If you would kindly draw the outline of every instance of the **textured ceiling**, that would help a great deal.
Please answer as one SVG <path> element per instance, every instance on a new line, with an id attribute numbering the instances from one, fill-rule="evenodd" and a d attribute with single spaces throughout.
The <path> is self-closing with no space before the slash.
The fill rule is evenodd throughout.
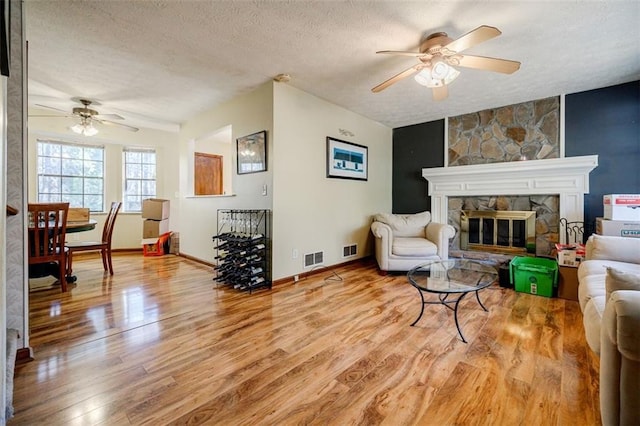
<path id="1" fill-rule="evenodd" d="M 640 1 L 633 1 L 356 1 L 215 1 L 153 0 L 106 1 L 26 0 L 26 32 L 29 45 L 29 105 L 40 104 L 71 110 L 71 98 L 86 97 L 99 101 L 101 113 L 119 113 L 130 125 L 170 129 L 196 115 L 242 93 L 247 93 L 280 73 L 291 74 L 290 85 L 394 128 L 507 104 L 623 83 L 640 78 Z M 448 99 L 433 102 L 430 91 L 408 78 L 375 95 L 370 88 L 418 62 L 415 58 L 374 54 L 378 50 L 417 50 L 422 36 L 444 30 L 454 39 L 481 25 L 496 26 L 503 35 L 468 49 L 467 53 L 522 61 L 521 69 L 511 75 L 461 68 L 462 74 L 450 87 Z"/>

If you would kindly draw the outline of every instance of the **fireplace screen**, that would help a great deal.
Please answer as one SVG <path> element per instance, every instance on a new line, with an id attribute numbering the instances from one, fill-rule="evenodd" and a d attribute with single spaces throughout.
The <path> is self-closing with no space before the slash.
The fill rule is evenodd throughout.
<path id="1" fill-rule="evenodd" d="M 535 254 L 536 250 L 535 243 L 535 211 L 475 211 L 463 210 L 461 214 L 461 226 L 460 245 L 462 250 L 474 250 L 520 254 L 530 253 Z"/>

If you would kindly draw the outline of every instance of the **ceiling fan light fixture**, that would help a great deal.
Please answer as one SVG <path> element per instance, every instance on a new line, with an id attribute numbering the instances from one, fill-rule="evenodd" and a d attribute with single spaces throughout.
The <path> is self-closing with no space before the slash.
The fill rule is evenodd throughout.
<path id="1" fill-rule="evenodd" d="M 448 69 L 448 71 L 445 77 L 444 78 L 444 84 L 447 85 L 454 81 L 460 74 L 460 72 L 454 68 L 450 66 L 447 65 Z"/>
<path id="2" fill-rule="evenodd" d="M 436 59 L 432 63 L 431 67 L 422 69 L 419 73 L 414 76 L 414 79 L 421 85 L 431 88 L 435 88 L 450 84 L 452 82 L 460 75 L 460 72 L 447 64 L 440 59 Z"/>
<path id="3" fill-rule="evenodd" d="M 93 136 L 97 134 L 98 130 L 93 126 L 91 122 L 87 122 L 86 120 L 82 120 L 82 122 L 70 127 L 71 130 L 76 133 L 85 136 Z"/>
<path id="4" fill-rule="evenodd" d="M 442 81 L 433 79 L 430 68 L 425 68 L 418 73 L 414 76 L 414 80 L 419 84 L 431 88 L 436 87 L 440 87 L 443 85 Z"/>
<path id="5" fill-rule="evenodd" d="M 442 81 L 444 85 L 447 85 L 454 81 L 460 74 L 460 72 L 448 64 L 440 57 L 437 57 L 431 60 L 431 70 L 430 70 L 432 79 Z"/>

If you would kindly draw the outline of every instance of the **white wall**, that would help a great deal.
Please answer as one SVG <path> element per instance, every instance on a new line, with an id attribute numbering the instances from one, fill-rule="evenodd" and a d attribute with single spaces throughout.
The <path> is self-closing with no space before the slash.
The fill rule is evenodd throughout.
<path id="1" fill-rule="evenodd" d="M 357 244 L 358 250 L 357 258 L 371 254 L 373 249 L 370 229 L 371 217 L 377 212 L 391 212 L 392 192 L 391 187 L 392 147 L 392 129 L 285 84 L 274 84 L 274 111 L 273 242 L 273 279 L 289 277 L 307 270 L 303 268 L 304 254 L 324 250 L 324 265 L 331 265 L 350 260 L 342 257 L 342 249 L 344 245 Z M 368 147 L 368 181 L 326 178 L 326 140 L 327 136 Z M 342 136 L 339 129 L 351 132 L 355 136 Z M 293 250 L 297 250 L 299 256 L 293 260 Z"/>
<path id="2" fill-rule="evenodd" d="M 157 197 L 172 199 L 171 214 L 171 228 L 176 228 L 179 221 L 179 210 L 173 196 L 178 190 L 178 170 L 176 158 L 178 157 L 178 135 L 174 133 L 142 128 L 137 133 L 110 126 L 100 126 L 97 136 L 87 137 L 80 136 L 67 129 L 74 121 L 63 117 L 30 117 L 28 121 L 28 202 L 35 202 L 37 198 L 37 140 L 50 140 L 83 144 L 100 145 L 105 146 L 105 209 L 109 208 L 111 201 L 123 200 L 123 181 L 122 152 L 125 147 L 154 147 L 157 153 Z M 121 211 L 118 216 L 112 242 L 114 249 L 133 248 L 141 248 L 142 220 L 140 213 L 129 213 Z M 68 240 L 100 240 L 106 214 L 92 212 L 91 217 L 98 221 L 95 230 L 78 234 L 69 234 Z M 29 114 L 50 114 L 46 111 L 33 110 Z"/>
<path id="3" fill-rule="evenodd" d="M 180 253 L 207 262 L 213 263 L 215 254 L 212 237 L 217 234 L 216 214 L 218 209 L 272 209 L 273 144 L 272 121 L 273 112 L 272 99 L 272 82 L 267 82 L 252 92 L 235 98 L 218 107 L 197 116 L 182 125 L 179 138 L 180 200 Z M 233 173 L 232 177 L 233 195 L 223 196 L 208 196 L 194 197 L 189 182 L 194 182 L 188 174 L 193 172 L 190 166 L 193 142 L 225 126 L 231 126 L 232 158 Z M 235 140 L 240 137 L 264 130 L 267 130 L 267 172 L 238 175 L 235 169 Z M 267 185 L 267 196 L 262 196 L 263 185 Z"/>

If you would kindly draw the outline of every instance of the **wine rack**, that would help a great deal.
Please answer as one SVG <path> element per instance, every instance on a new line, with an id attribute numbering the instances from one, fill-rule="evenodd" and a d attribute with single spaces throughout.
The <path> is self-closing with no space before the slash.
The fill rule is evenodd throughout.
<path id="1" fill-rule="evenodd" d="M 214 267 L 216 275 L 214 279 L 217 283 L 231 286 L 236 289 L 251 292 L 256 289 L 271 287 L 270 252 L 270 229 L 269 225 L 270 217 L 270 210 L 248 210 L 220 209 L 217 213 L 217 234 L 213 238 L 216 254 Z"/>

